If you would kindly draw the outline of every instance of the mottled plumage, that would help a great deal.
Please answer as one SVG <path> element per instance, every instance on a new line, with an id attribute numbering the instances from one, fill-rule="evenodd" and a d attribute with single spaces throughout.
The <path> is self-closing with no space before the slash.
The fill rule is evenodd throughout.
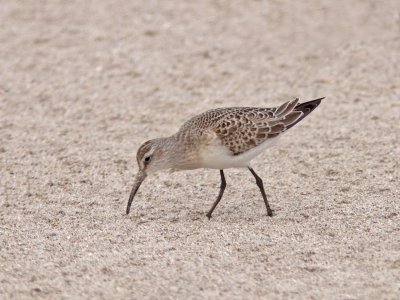
<path id="1" fill-rule="evenodd" d="M 260 189 L 267 208 L 268 215 L 272 216 L 272 211 L 268 204 L 261 179 L 250 166 L 251 160 L 273 144 L 283 133 L 303 119 L 318 106 L 323 98 L 319 98 L 302 104 L 298 104 L 298 99 L 286 102 L 278 107 L 270 108 L 236 107 L 215 109 L 207 111 L 192 118 L 182 125 L 178 132 L 171 136 L 147 141 L 140 147 L 137 153 L 137 161 L 140 168 L 128 202 L 127 213 L 128 213 L 134 196 L 143 180 L 149 174 L 162 169 L 183 170 L 202 168 L 212 168 L 220 170 L 221 178 L 221 186 L 220 195 L 207 215 L 210 219 L 212 213 L 222 196 L 226 184 L 223 169 L 228 168 L 234 168 L 247 167 L 256 179 L 256 182 Z"/>
<path id="2" fill-rule="evenodd" d="M 278 107 L 272 108 L 263 108 L 243 107 L 221 108 L 207 111 L 187 121 L 180 129 L 178 133 L 186 136 L 189 134 L 193 137 L 200 137 L 204 135 L 216 134 L 216 138 L 235 155 L 237 155 L 249 150 L 263 143 L 268 139 L 274 138 L 285 131 L 303 115 L 302 111 L 295 110 L 298 99 L 287 102 Z"/>

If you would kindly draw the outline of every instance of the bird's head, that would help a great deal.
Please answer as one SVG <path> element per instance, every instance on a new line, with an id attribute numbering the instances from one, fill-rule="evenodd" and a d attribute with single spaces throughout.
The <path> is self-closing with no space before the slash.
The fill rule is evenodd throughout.
<path id="1" fill-rule="evenodd" d="M 170 144 L 166 138 L 159 138 L 157 139 L 149 140 L 140 146 L 137 152 L 136 158 L 138 164 L 139 170 L 135 177 L 134 183 L 129 199 L 127 208 L 126 213 L 129 214 L 130 209 L 133 199 L 137 192 L 141 184 L 148 175 L 160 170 L 167 169 L 173 167 L 173 160 L 171 160 L 171 153 L 173 153 Z"/>
<path id="2" fill-rule="evenodd" d="M 146 142 L 139 147 L 136 157 L 139 169 L 139 172 L 143 172 L 147 175 L 155 172 L 161 170 L 166 169 L 170 167 L 169 158 L 169 148 L 165 138 L 158 138 Z"/>

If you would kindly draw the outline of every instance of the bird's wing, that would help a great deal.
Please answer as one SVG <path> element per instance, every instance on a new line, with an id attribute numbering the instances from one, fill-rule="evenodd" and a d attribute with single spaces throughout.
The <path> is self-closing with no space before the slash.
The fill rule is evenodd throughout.
<path id="1" fill-rule="evenodd" d="M 272 108 L 234 108 L 221 110 L 221 114 L 216 122 L 209 127 L 210 130 L 216 133 L 222 144 L 228 148 L 234 155 L 238 155 L 247 151 L 261 144 L 267 140 L 274 138 L 285 132 L 288 127 L 299 119 L 303 114 L 303 112 L 294 110 L 298 102 L 298 99 L 287 102 L 278 107 Z"/>

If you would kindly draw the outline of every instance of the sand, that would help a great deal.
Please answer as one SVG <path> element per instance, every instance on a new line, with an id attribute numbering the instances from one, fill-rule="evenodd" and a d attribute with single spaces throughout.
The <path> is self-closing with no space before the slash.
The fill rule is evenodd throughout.
<path id="1" fill-rule="evenodd" d="M 398 1 L 268 1 L 31 1 L 3 0 L 0 14 L 0 299 L 303 299 L 396 299 L 400 293 L 400 234 L 399 189 L 400 125 L 400 15 Z M 274 106 L 298 96 L 303 101 L 323 96 L 327 98 L 312 114 L 288 132 L 277 147 L 259 156 L 252 165 L 263 179 L 275 217 L 266 218 L 264 203 L 252 176 L 246 169 L 226 170 L 227 186 L 225 196 L 209 222 L 205 215 L 218 194 L 219 174 L 216 169 L 154 174 L 142 185 L 128 217 L 124 212 L 137 167 L 135 155 L 140 144 L 149 139 L 173 134 L 185 120 L 208 109 L 226 106 Z"/>

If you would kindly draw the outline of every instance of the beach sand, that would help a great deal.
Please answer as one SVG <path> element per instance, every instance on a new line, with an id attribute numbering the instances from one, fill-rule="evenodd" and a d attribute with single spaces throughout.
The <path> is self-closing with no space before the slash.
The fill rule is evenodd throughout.
<path id="1" fill-rule="evenodd" d="M 400 145 L 400 13 L 398 1 L 305 1 L 301 3 L 290 1 L 63 1 L 5 1 L 0 4 L 0 299 L 7 299 L 304 299 L 396 299 L 400 293 L 400 230 L 399 169 Z M 218 170 L 197 170 L 151 175 L 143 184 L 127 217 L 125 210 L 134 175 L 138 169 L 135 156 L 139 146 L 148 139 L 171 135 L 189 118 L 208 109 L 232 106 L 274 106 L 297 97 L 302 101 L 327 97 L 317 109 L 282 137 L 279 145 L 256 158 L 251 165 L 263 179 L 269 201 L 276 215 L 272 218 L 267 217 L 263 200 L 251 174 L 245 169 L 226 169 L 227 190 L 210 222 L 205 215 L 217 196 L 220 182 Z"/>

